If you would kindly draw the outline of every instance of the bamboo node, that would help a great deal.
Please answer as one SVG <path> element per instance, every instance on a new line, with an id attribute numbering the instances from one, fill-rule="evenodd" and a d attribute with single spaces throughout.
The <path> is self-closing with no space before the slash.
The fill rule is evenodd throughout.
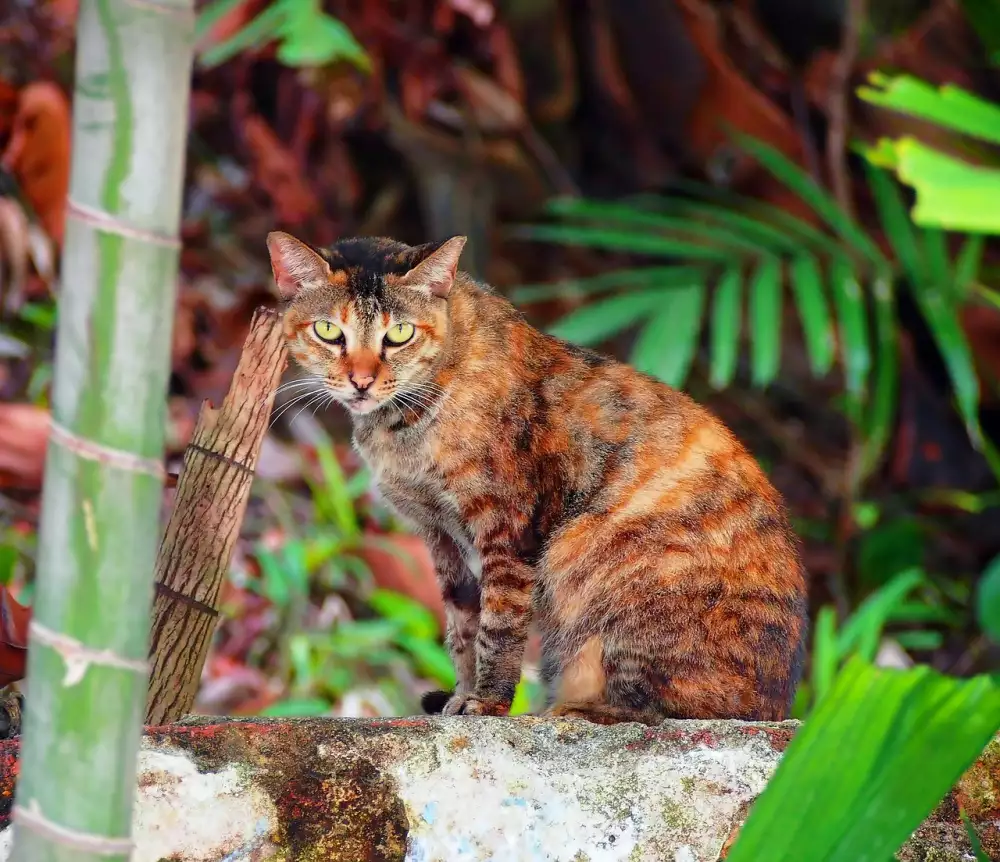
<path id="1" fill-rule="evenodd" d="M 71 217 L 102 232 L 114 234 L 119 236 L 173 249 L 181 249 L 181 242 L 177 237 L 143 229 L 129 225 L 107 212 L 67 199 L 66 216 Z"/>
<path id="2" fill-rule="evenodd" d="M 143 674 L 147 674 L 147 665 L 145 661 L 124 658 L 107 649 L 99 650 L 89 647 L 74 638 L 56 632 L 40 624 L 33 619 L 28 626 L 29 637 L 55 650 L 63 659 L 66 665 L 66 674 L 63 680 L 63 687 L 70 687 L 80 682 L 91 665 L 111 667 Z"/>
<path id="3" fill-rule="evenodd" d="M 58 444 L 82 458 L 101 463 L 124 471 L 145 473 L 162 480 L 165 475 L 165 468 L 160 461 L 140 456 L 133 453 L 107 447 L 79 436 L 52 420 L 50 424 L 50 441 Z"/>
<path id="4" fill-rule="evenodd" d="M 38 800 L 30 799 L 27 806 L 15 804 L 11 812 L 15 824 L 42 835 L 52 841 L 78 850 L 104 856 L 130 854 L 135 843 L 129 838 L 111 837 L 82 832 L 51 821 L 42 813 Z"/>

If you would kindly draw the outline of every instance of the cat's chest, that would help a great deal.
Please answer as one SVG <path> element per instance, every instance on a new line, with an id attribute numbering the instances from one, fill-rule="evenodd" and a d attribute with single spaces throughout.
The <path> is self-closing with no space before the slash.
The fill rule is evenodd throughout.
<path id="1" fill-rule="evenodd" d="M 359 451 L 369 465 L 382 494 L 401 514 L 425 530 L 432 529 L 448 535 L 462 551 L 472 571 L 478 570 L 472 536 L 462 520 L 458 499 L 453 489 L 449 488 L 433 457 L 433 443 L 425 438 L 409 440 L 371 437 L 356 440 Z"/>

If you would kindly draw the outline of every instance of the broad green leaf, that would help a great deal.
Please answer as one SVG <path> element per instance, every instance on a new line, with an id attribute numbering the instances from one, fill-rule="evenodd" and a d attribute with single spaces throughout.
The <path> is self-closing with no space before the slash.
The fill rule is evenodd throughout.
<path id="1" fill-rule="evenodd" d="M 715 389 L 723 389 L 731 383 L 735 375 L 740 343 L 742 291 L 742 277 L 739 268 L 731 267 L 725 271 L 715 289 L 712 313 L 711 341 L 710 382 Z"/>
<path id="2" fill-rule="evenodd" d="M 887 268 L 889 264 L 876 245 L 866 233 L 813 178 L 778 151 L 761 141 L 742 134 L 736 134 L 737 142 L 778 179 L 792 190 L 835 230 L 838 234 L 871 263 Z"/>
<path id="3" fill-rule="evenodd" d="M 1000 144 L 1000 108 L 968 91 L 953 85 L 945 85 L 938 89 L 926 82 L 908 75 L 890 76 L 876 71 L 869 76 L 870 86 L 861 86 L 856 93 L 860 98 L 878 106 L 927 120 L 940 126 L 995 144 Z"/>
<path id="4" fill-rule="evenodd" d="M 761 259 L 749 283 L 749 313 L 751 345 L 751 378 L 754 385 L 764 387 L 773 381 L 779 369 L 781 341 L 781 265 L 779 259 L 769 256 Z"/>
<path id="5" fill-rule="evenodd" d="M 664 291 L 646 291 L 639 293 L 631 293 L 600 300 L 583 307 L 567 315 L 550 328 L 550 333 L 559 338 L 586 346 L 598 344 L 634 324 L 659 307 L 663 301 Z"/>
<path id="6" fill-rule="evenodd" d="M 875 341 L 877 349 L 874 379 L 868 411 L 864 425 L 864 435 L 858 469 L 860 481 L 866 479 L 878 466 L 892 433 L 898 397 L 899 369 L 899 356 L 897 323 L 891 281 L 888 273 L 876 277 L 872 287 L 875 321 Z"/>
<path id="7" fill-rule="evenodd" d="M 837 257 L 830 262 L 832 295 L 839 325 L 841 356 L 844 369 L 846 391 L 856 402 L 860 402 L 866 391 L 871 362 L 866 317 L 865 300 L 859 283 L 849 263 L 843 258 Z"/>
<path id="8" fill-rule="evenodd" d="M 323 65 L 341 59 L 347 60 L 364 71 L 370 70 L 370 59 L 343 22 L 326 14 L 318 14 L 289 20 L 283 31 L 283 41 L 277 52 L 277 57 L 282 63 L 292 66 L 312 66 Z"/>
<path id="9" fill-rule="evenodd" d="M 539 226 L 523 226 L 509 232 L 511 236 L 518 239 L 549 242 L 598 248 L 658 256 L 673 256 L 708 261 L 728 262 L 733 258 L 733 252 L 680 238 L 572 225 L 543 225 Z"/>
<path id="10" fill-rule="evenodd" d="M 900 180 L 915 189 L 917 198 L 911 217 L 918 225 L 962 232 L 1000 234 L 1000 209 L 996 205 L 996 200 L 1000 199 L 1000 170 L 972 165 L 936 150 L 912 138 L 903 138 L 894 142 L 897 164 L 897 174 Z"/>
<path id="11" fill-rule="evenodd" d="M 636 341 L 631 357 L 631 364 L 638 370 L 656 377 L 671 386 L 681 388 L 686 380 L 699 343 L 706 288 L 703 283 L 694 283 L 663 292 L 659 308 L 643 329 Z"/>
<path id="12" fill-rule="evenodd" d="M 1000 643 L 1000 556 L 996 556 L 987 566 L 979 578 L 977 590 L 976 611 L 979 626 L 988 637 L 996 643 Z"/>
<path id="13" fill-rule="evenodd" d="M 568 279 L 553 283 L 519 286 L 510 292 L 510 300 L 516 304 L 525 304 L 567 297 L 590 296 L 622 289 L 641 288 L 662 288 L 687 285 L 693 281 L 704 280 L 708 269 L 704 266 L 652 266 L 633 269 L 616 270 L 585 278 Z"/>
<path id="14" fill-rule="evenodd" d="M 821 272 L 816 258 L 807 252 L 794 257 L 790 265 L 791 287 L 801 320 L 812 371 L 815 376 L 823 376 L 831 369 L 835 356 L 835 346 L 832 321 L 823 288 Z"/>
<path id="15" fill-rule="evenodd" d="M 958 681 L 923 666 L 904 671 L 874 668 L 856 657 L 842 670 L 834 686 L 793 738 L 769 784 L 755 802 L 726 862 L 852 862 L 890 859 L 977 757 L 1000 725 L 1000 687 L 987 676 Z"/>

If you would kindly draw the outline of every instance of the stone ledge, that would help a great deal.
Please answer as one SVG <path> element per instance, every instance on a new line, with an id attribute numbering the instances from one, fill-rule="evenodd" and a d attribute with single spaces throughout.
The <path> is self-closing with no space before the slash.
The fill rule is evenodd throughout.
<path id="1" fill-rule="evenodd" d="M 134 862 L 259 862 L 263 860 L 345 862 L 481 862 L 715 862 L 776 766 L 798 724 L 674 721 L 652 728 L 631 724 L 603 728 L 580 721 L 552 721 L 524 718 L 312 719 L 308 720 L 200 719 L 146 731 L 139 759 Z M 1000 850 L 1000 788 L 997 784 L 1000 745 L 996 741 L 899 855 L 905 862 L 955 862 L 972 859 L 958 812 L 958 801 L 973 818 L 990 853 Z M 0 744 L 0 862 L 7 862 L 11 840 L 9 813 L 17 766 L 17 741 Z"/>

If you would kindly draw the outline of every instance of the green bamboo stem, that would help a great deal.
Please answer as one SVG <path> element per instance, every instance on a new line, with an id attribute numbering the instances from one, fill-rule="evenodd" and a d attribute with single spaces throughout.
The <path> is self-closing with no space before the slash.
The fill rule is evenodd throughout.
<path id="1" fill-rule="evenodd" d="M 193 39 L 193 0 L 80 0 L 78 21 L 71 180 L 64 248 L 52 409 L 53 423 L 47 456 L 39 541 L 38 585 L 30 636 L 22 768 L 16 793 L 13 859 L 19 862 L 111 862 L 128 859 L 138 746 L 146 697 L 146 663 L 154 560 L 158 544 L 167 379 L 179 249 L 178 239 Z"/>

